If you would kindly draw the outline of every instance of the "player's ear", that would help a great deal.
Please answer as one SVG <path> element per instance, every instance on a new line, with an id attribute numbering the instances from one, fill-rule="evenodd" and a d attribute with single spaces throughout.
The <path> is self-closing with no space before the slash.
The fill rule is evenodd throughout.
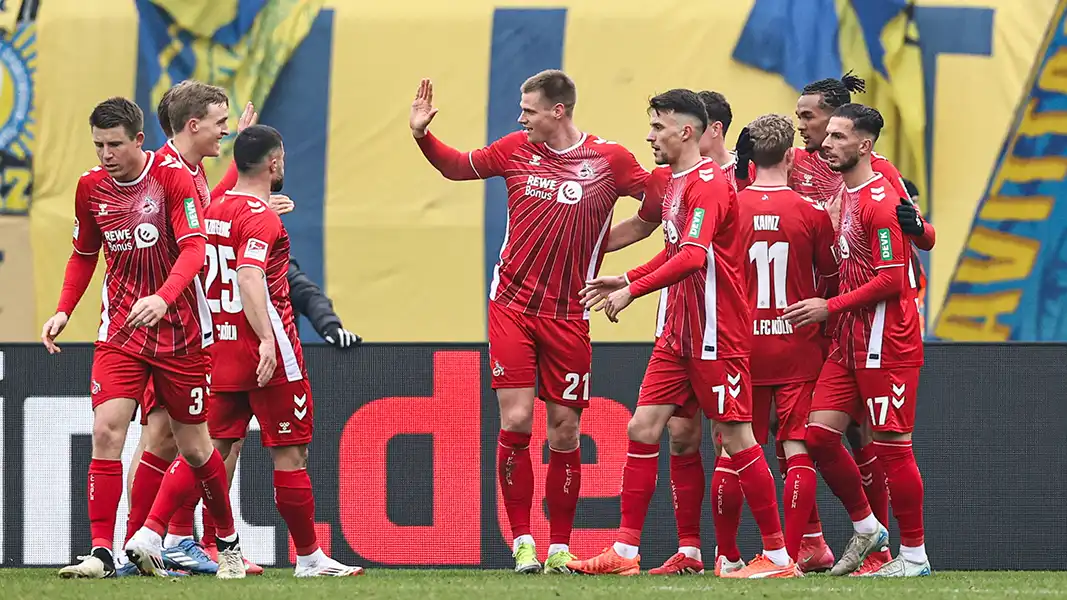
<path id="1" fill-rule="evenodd" d="M 143 131 L 137 133 L 134 138 L 135 145 L 139 148 L 143 145 L 145 139 L 145 135 Z"/>
<path id="2" fill-rule="evenodd" d="M 566 112 L 565 106 L 561 103 L 558 103 L 553 106 L 553 116 L 557 119 L 561 119 L 565 116 Z"/>

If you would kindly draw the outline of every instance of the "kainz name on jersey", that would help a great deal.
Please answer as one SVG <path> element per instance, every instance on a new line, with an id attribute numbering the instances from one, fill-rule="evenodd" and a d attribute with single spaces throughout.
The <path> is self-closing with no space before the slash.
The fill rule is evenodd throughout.
<path id="1" fill-rule="evenodd" d="M 778 231 L 780 216 L 776 215 L 753 215 L 754 227 L 754 231 Z"/>

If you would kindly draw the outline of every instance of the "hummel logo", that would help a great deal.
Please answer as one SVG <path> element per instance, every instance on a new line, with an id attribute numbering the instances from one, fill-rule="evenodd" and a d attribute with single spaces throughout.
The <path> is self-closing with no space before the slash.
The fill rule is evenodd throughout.
<path id="1" fill-rule="evenodd" d="M 884 199 L 886 195 L 884 185 L 876 188 L 872 187 L 871 192 L 872 199 L 876 201 L 880 201 Z"/>
<path id="2" fill-rule="evenodd" d="M 105 216 L 109 214 L 107 210 L 107 208 L 108 204 L 104 203 L 102 203 L 98 205 L 98 216 Z"/>
<path id="3" fill-rule="evenodd" d="M 698 174 L 701 179 L 706 182 L 711 182 L 714 178 L 714 169 L 705 169 L 703 170 L 698 170 Z"/>
<path id="4" fill-rule="evenodd" d="M 906 386 L 904 385 L 897 386 L 896 384 L 892 384 L 892 392 L 893 394 L 892 403 L 895 408 L 900 409 L 905 402 L 904 394 Z"/>
<path id="5" fill-rule="evenodd" d="M 736 385 L 740 383 L 740 373 L 733 375 L 727 374 L 727 380 L 730 385 Z"/>
<path id="6" fill-rule="evenodd" d="M 299 397 L 294 395 L 294 403 L 299 407 L 303 407 L 306 402 L 306 393 L 305 395 L 299 396 Z"/>
<path id="7" fill-rule="evenodd" d="M 542 158 L 541 156 L 532 153 L 529 162 L 529 164 L 533 166 L 539 166 Z"/>
<path id="8" fill-rule="evenodd" d="M 253 214 L 258 214 L 263 212 L 266 210 L 266 206 L 260 201 L 247 200 L 246 202 L 250 209 Z"/>
<path id="9" fill-rule="evenodd" d="M 896 384 L 892 384 L 892 393 L 896 396 L 900 396 L 904 394 L 907 385 L 903 385 L 897 386 Z"/>
<path id="10" fill-rule="evenodd" d="M 865 487 L 870 487 L 873 483 L 873 474 L 861 475 L 862 485 Z"/>
<path id="11" fill-rule="evenodd" d="M 306 416 L 307 412 L 306 401 L 306 394 L 301 396 L 294 396 L 294 402 L 298 408 L 294 408 L 294 415 L 298 420 L 302 420 Z"/>

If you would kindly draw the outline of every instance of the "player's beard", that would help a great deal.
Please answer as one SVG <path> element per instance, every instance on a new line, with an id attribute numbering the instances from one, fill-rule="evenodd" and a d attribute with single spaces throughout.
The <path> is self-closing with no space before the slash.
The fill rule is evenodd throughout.
<path id="1" fill-rule="evenodd" d="M 283 188 L 284 182 L 284 176 L 283 176 L 271 182 L 271 192 L 274 193 L 280 192 Z"/>
<path id="2" fill-rule="evenodd" d="M 859 163 L 859 155 L 856 154 L 843 161 L 836 166 L 832 164 L 830 166 L 831 170 L 837 172 L 846 172 L 852 170 Z"/>

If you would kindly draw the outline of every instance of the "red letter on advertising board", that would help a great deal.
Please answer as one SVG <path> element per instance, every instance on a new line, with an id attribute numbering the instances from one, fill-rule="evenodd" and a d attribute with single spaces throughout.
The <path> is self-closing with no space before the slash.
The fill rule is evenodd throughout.
<path id="1" fill-rule="evenodd" d="M 434 356 L 433 396 L 382 398 L 365 405 L 350 418 L 342 433 L 339 451 L 339 506 L 341 530 L 352 549 L 365 559 L 386 564 L 440 564 L 444 559 L 450 564 L 481 564 L 480 500 L 481 474 L 480 440 L 481 422 L 480 353 L 475 351 L 437 351 Z M 387 480 L 386 447 L 392 437 L 405 434 L 428 434 L 433 436 L 433 526 L 399 526 L 389 520 L 387 512 Z M 404 465 L 393 464 L 392 469 L 403 469 Z"/>
<path id="2" fill-rule="evenodd" d="M 583 411 L 581 418 L 581 433 L 592 438 L 596 448 L 597 463 L 586 465 L 587 457 L 583 458 L 580 498 L 614 498 L 620 495 L 622 471 L 625 463 L 628 444 L 627 426 L 632 414 L 623 404 L 607 398 L 592 397 L 589 408 Z M 545 477 L 549 466 L 543 462 L 543 449 L 547 442 L 546 423 L 546 409 L 539 399 L 535 404 L 530 450 L 534 473 L 534 495 L 531 516 L 531 533 L 539 543 L 538 548 L 542 561 L 548 549 L 549 521 L 543 509 L 545 494 Z M 571 552 L 580 557 L 592 557 L 616 541 L 617 526 L 609 529 L 581 528 L 584 514 L 580 499 L 570 546 Z M 497 484 L 498 524 L 506 546 L 511 549 L 512 539 L 503 499 Z"/>

